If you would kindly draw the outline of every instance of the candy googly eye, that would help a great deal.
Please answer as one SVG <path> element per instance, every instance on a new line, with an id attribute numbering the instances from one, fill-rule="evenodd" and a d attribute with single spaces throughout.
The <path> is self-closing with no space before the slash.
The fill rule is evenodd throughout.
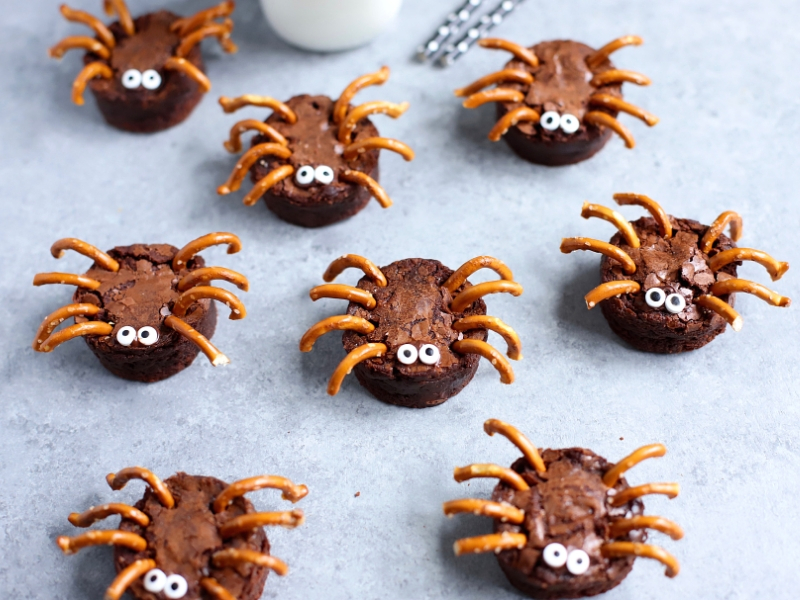
<path id="1" fill-rule="evenodd" d="M 181 575 L 173 574 L 166 578 L 165 586 L 163 591 L 165 596 L 171 600 L 175 600 L 184 597 L 188 590 L 188 585 L 186 581 Z"/>
<path id="2" fill-rule="evenodd" d="M 667 296 L 665 303 L 665 307 L 670 313 L 677 314 L 683 311 L 686 307 L 686 300 L 681 294 L 677 293 L 672 293 Z"/>
<path id="3" fill-rule="evenodd" d="M 541 116 L 540 121 L 540 125 L 546 130 L 550 131 L 554 131 L 558 129 L 561 123 L 561 116 L 557 112 L 553 111 L 547 111 Z"/>
<path id="4" fill-rule="evenodd" d="M 167 577 L 164 572 L 156 568 L 148 571 L 144 578 L 144 587 L 146 591 L 153 593 L 158 593 L 164 590 L 167 581 Z"/>
<path id="5" fill-rule="evenodd" d="M 128 89 L 135 89 L 139 87 L 142 83 L 142 73 L 135 69 L 129 69 L 123 73 L 121 80 L 123 86 Z"/>
<path id="6" fill-rule="evenodd" d="M 129 326 L 123 326 L 117 333 L 116 338 L 119 344 L 123 346 L 130 346 L 137 337 L 137 332 L 133 327 Z"/>
<path id="7" fill-rule="evenodd" d="M 574 575 L 580 575 L 585 573 L 590 567 L 590 560 L 588 555 L 584 550 L 577 549 L 570 552 L 566 562 L 567 570 Z"/>
<path id="8" fill-rule="evenodd" d="M 138 341 L 144 345 L 149 346 L 155 344 L 158 340 L 159 336 L 157 330 L 150 326 L 146 326 L 139 329 L 137 335 Z"/>
<path id="9" fill-rule="evenodd" d="M 432 344 L 424 344 L 419 351 L 419 360 L 426 365 L 434 365 L 438 363 L 441 357 L 439 348 Z"/>
<path id="10" fill-rule="evenodd" d="M 159 88 L 162 82 L 162 79 L 159 73 L 156 70 L 150 69 L 142 72 L 142 80 L 141 82 L 142 86 L 149 90 L 154 90 Z"/>
<path id="11" fill-rule="evenodd" d="M 417 361 L 418 355 L 418 351 L 416 347 L 411 344 L 402 344 L 398 350 L 397 355 L 398 360 L 403 364 L 410 365 Z"/>
<path id="12" fill-rule="evenodd" d="M 647 305 L 653 308 L 659 308 L 664 305 L 666 298 L 666 293 L 662 289 L 658 288 L 650 288 L 645 294 L 645 300 Z"/>
<path id="13" fill-rule="evenodd" d="M 315 170 L 311 165 L 301 166 L 298 170 L 295 177 L 297 183 L 301 185 L 309 185 L 314 181 L 315 177 Z"/>
<path id="14" fill-rule="evenodd" d="M 576 132 L 580 127 L 580 122 L 577 117 L 571 114 L 565 114 L 561 116 L 560 124 L 561 130 L 568 134 L 572 134 Z"/>
<path id="15" fill-rule="evenodd" d="M 332 168 L 328 166 L 324 165 L 320 165 L 315 169 L 314 174 L 316 181 L 320 183 L 325 185 L 329 184 L 333 181 L 334 177 L 334 172 Z"/>
<path id="16" fill-rule="evenodd" d="M 544 549 L 542 555 L 543 559 L 547 565 L 554 568 L 558 568 L 563 566 L 567 563 L 568 555 L 566 548 L 561 543 L 549 543 Z"/>

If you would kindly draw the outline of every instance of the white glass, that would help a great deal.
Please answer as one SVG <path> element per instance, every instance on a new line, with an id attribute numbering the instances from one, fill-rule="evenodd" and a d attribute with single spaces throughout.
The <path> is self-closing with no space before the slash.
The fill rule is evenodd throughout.
<path id="1" fill-rule="evenodd" d="M 276 33 L 289 43 L 307 50 L 328 52 L 350 49 L 366 44 L 380 33 L 396 17 L 403 0 L 260 0 L 265 16 Z"/>

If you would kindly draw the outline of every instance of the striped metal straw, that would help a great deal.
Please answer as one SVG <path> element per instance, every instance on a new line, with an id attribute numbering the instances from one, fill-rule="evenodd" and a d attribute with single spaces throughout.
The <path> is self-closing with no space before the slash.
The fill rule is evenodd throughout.
<path id="1" fill-rule="evenodd" d="M 477 25 L 470 28 L 462 38 L 455 43 L 446 44 L 445 52 L 439 59 L 439 64 L 443 66 L 448 66 L 452 64 L 464 54 L 482 38 L 487 37 L 488 32 L 503 22 L 507 17 L 523 0 L 502 0 L 495 10 L 481 17 Z"/>

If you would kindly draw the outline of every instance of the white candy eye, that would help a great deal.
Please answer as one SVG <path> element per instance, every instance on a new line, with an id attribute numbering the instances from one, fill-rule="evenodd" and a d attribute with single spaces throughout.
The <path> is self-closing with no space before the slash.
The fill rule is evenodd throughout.
<path id="1" fill-rule="evenodd" d="M 156 70 L 150 69 L 142 73 L 142 80 L 141 82 L 144 87 L 149 90 L 154 90 L 160 87 L 162 79 L 159 73 Z"/>
<path id="2" fill-rule="evenodd" d="M 146 326 L 139 329 L 137 336 L 139 342 L 147 346 L 153 345 L 157 342 L 159 337 L 158 333 L 155 328 L 150 326 Z"/>
<path id="3" fill-rule="evenodd" d="M 185 578 L 177 574 L 173 574 L 166 578 L 166 582 L 163 591 L 165 596 L 170 599 L 178 599 L 184 597 L 188 590 L 188 585 Z"/>
<path id="4" fill-rule="evenodd" d="M 397 354 L 397 358 L 402 364 L 410 365 L 417 361 L 418 356 L 418 352 L 416 347 L 411 344 L 404 344 L 399 347 Z"/>
<path id="5" fill-rule="evenodd" d="M 164 572 L 157 568 L 148 571 L 144 578 L 144 587 L 146 591 L 153 593 L 158 593 L 164 590 L 167 581 L 167 577 Z"/>
<path id="6" fill-rule="evenodd" d="M 441 357 L 439 349 L 434 344 L 424 344 L 419 351 L 419 360 L 426 365 L 434 365 L 438 363 Z"/>
<path id="7" fill-rule="evenodd" d="M 123 73 L 121 81 L 123 86 L 128 89 L 135 89 L 139 87 L 142 83 L 142 76 L 141 72 L 135 69 L 129 69 Z"/>
<path id="8" fill-rule="evenodd" d="M 584 573 L 589 569 L 590 561 L 588 554 L 585 551 L 577 549 L 570 552 L 566 562 L 567 570 L 574 575 L 580 575 Z"/>
<path id="9" fill-rule="evenodd" d="M 327 185 L 333 181 L 334 177 L 334 172 L 332 168 L 325 165 L 321 165 L 316 168 L 314 172 L 315 179 L 320 183 Z"/>
<path id="10" fill-rule="evenodd" d="M 133 327 L 129 326 L 125 326 L 120 328 L 117 334 L 116 338 L 119 344 L 126 346 L 130 346 L 137 337 L 136 331 Z"/>
<path id="11" fill-rule="evenodd" d="M 298 170 L 295 178 L 297 183 L 301 185 L 307 185 L 311 184 L 314 180 L 315 176 L 315 170 L 311 165 L 301 166 Z"/>
<path id="12" fill-rule="evenodd" d="M 546 111 L 541 117 L 540 121 L 540 125 L 545 129 L 549 131 L 554 131 L 558 129 L 561 123 L 561 116 L 557 112 L 553 111 Z"/>
<path id="13" fill-rule="evenodd" d="M 670 313 L 677 314 L 681 312 L 685 309 L 686 305 L 686 300 L 681 294 L 677 293 L 673 293 L 668 295 L 665 302 L 665 307 Z"/>
<path id="14" fill-rule="evenodd" d="M 648 306 L 655 308 L 659 308 L 664 305 L 666 298 L 666 294 L 662 289 L 658 288 L 651 288 L 646 292 L 645 296 L 645 300 Z"/>
<path id="15" fill-rule="evenodd" d="M 556 568 L 562 567 L 566 564 L 568 556 L 566 548 L 561 543 L 550 543 L 544 548 L 542 556 L 546 564 L 551 567 Z"/>
<path id="16" fill-rule="evenodd" d="M 561 116 L 560 125 L 561 128 L 565 133 L 570 134 L 575 133 L 580 127 L 580 122 L 577 117 L 571 114 L 565 114 Z"/>

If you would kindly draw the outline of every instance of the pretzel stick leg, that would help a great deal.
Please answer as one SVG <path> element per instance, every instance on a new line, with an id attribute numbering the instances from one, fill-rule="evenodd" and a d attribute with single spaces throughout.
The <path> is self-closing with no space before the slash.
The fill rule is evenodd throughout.
<path id="1" fill-rule="evenodd" d="M 43 352 L 50 352 L 58 346 L 69 340 L 79 337 L 92 335 L 93 336 L 104 336 L 112 334 L 113 328 L 110 324 L 98 321 L 90 321 L 88 322 L 75 324 L 52 334 L 39 346 L 38 351 Z"/>
<path id="2" fill-rule="evenodd" d="M 339 175 L 339 179 L 365 187 L 370 193 L 379 203 L 383 208 L 387 208 L 392 205 L 392 201 L 384 189 L 371 177 L 365 173 L 354 170 L 347 170 Z"/>
<path id="3" fill-rule="evenodd" d="M 488 135 L 489 141 L 497 142 L 511 127 L 516 125 L 520 122 L 525 121 L 536 123 L 540 122 L 540 114 L 536 111 L 526 106 L 523 106 L 510 111 L 498 120 Z"/>
<path id="4" fill-rule="evenodd" d="M 456 514 L 465 513 L 469 513 L 480 516 L 486 516 L 497 520 L 504 523 L 520 524 L 524 521 L 525 515 L 523 511 L 509 504 L 476 499 L 460 499 L 443 503 L 443 511 L 446 516 L 451 517 Z"/>
<path id="5" fill-rule="evenodd" d="M 536 446 L 523 434 L 515 427 L 505 422 L 495 419 L 489 419 L 484 424 L 484 430 L 490 437 L 497 433 L 504 436 L 516 446 L 523 454 L 528 462 L 538 473 L 542 474 L 546 472 L 546 466 Z"/>
<path id="6" fill-rule="evenodd" d="M 212 508 L 215 513 L 221 512 L 236 498 L 251 492 L 263 489 L 277 489 L 282 491 L 282 499 L 295 503 L 306 496 L 308 492 L 307 486 L 303 484 L 297 485 L 285 477 L 274 475 L 261 475 L 236 481 L 223 490 L 214 501 Z"/>
<path id="7" fill-rule="evenodd" d="M 241 565 L 251 564 L 270 569 L 280 576 L 285 576 L 288 572 L 288 566 L 282 561 L 273 556 L 250 550 L 244 549 L 239 549 L 229 548 L 217 552 L 212 555 L 212 562 L 214 566 L 219 568 L 230 567 L 237 567 Z"/>
<path id="8" fill-rule="evenodd" d="M 165 69 L 182 73 L 187 76 L 198 84 L 203 92 L 207 93 L 211 90 L 212 86 L 211 82 L 205 74 L 193 64 L 184 58 L 174 57 L 169 57 L 164 65 Z"/>
<path id="9" fill-rule="evenodd" d="M 88 82 L 92 79 L 99 77 L 110 80 L 113 76 L 113 71 L 106 64 L 99 62 L 94 62 L 85 66 L 74 80 L 72 94 L 72 99 L 75 105 L 82 106 L 84 103 L 83 95 Z"/>
<path id="10" fill-rule="evenodd" d="M 607 471 L 603 477 L 603 482 L 609 487 L 613 487 L 618 481 L 622 475 L 635 466 L 645 460 L 653 458 L 662 457 L 666 454 L 667 450 L 663 444 L 658 443 L 642 446 L 629 455 L 622 459 Z"/>
<path id="11" fill-rule="evenodd" d="M 476 478 L 496 478 L 519 491 L 525 491 L 531 488 L 520 475 L 511 469 L 494 464 L 472 464 L 464 467 L 458 467 L 454 469 L 454 478 L 456 482 L 461 482 Z"/>
<path id="12" fill-rule="evenodd" d="M 170 315 L 165 319 L 164 324 L 198 346 L 201 350 L 215 367 L 229 364 L 230 360 L 222 353 L 204 336 L 181 319 L 173 315 Z"/>
<path id="13" fill-rule="evenodd" d="M 677 560 L 671 554 L 659 547 L 646 544 L 627 542 L 611 542 L 601 546 L 601 551 L 604 556 L 612 557 L 627 556 L 647 557 L 657 560 L 666 566 L 666 570 L 665 575 L 671 578 L 676 576 L 679 571 L 679 565 Z"/>
<path id="14" fill-rule="evenodd" d="M 610 298 L 619 296 L 623 294 L 631 294 L 639 292 L 641 288 L 639 283 L 631 280 L 614 280 L 599 285 L 585 295 L 585 301 L 588 309 L 591 310 L 599 303 Z"/>
<path id="15" fill-rule="evenodd" d="M 474 329 L 484 329 L 493 331 L 502 336 L 508 345 L 507 352 L 508 357 L 514 360 L 521 360 L 522 356 L 521 341 L 518 335 L 513 329 L 498 318 L 490 316 L 478 315 L 474 315 L 460 319 L 452 324 L 452 328 L 457 331 L 466 331 Z"/>
<path id="16" fill-rule="evenodd" d="M 385 355 L 387 351 L 387 345 L 380 343 L 369 343 L 358 347 L 351 351 L 340 363 L 336 368 L 329 381 L 327 390 L 328 394 L 332 396 L 337 394 L 346 375 L 348 375 L 357 364 L 371 358 L 376 358 Z"/>
<path id="17" fill-rule="evenodd" d="M 348 315 L 340 315 L 327 318 L 313 325 L 302 337 L 300 343 L 300 349 L 303 353 L 311 351 L 316 340 L 323 335 L 332 331 L 352 330 L 364 334 L 374 331 L 375 326 L 367 320 L 360 317 Z"/>
<path id="18" fill-rule="evenodd" d="M 243 200 L 244 206 L 254 206 L 269 189 L 279 182 L 291 176 L 294 172 L 294 168 L 290 165 L 283 165 L 276 168 L 263 178 L 257 182 Z"/>
<path id="19" fill-rule="evenodd" d="M 110 586 L 106 589 L 105 600 L 119 600 L 131 584 L 156 566 L 155 560 L 149 559 L 140 559 L 132 563 L 118 574 Z"/>
<path id="20" fill-rule="evenodd" d="M 483 341 L 471 339 L 464 339 L 454 342 L 450 347 L 455 351 L 462 354 L 476 354 L 488 360 L 499 373 L 501 382 L 505 384 L 510 384 L 514 382 L 515 376 L 512 368 L 504 356 L 495 348 Z"/>
<path id="21" fill-rule="evenodd" d="M 597 111 L 590 111 L 584 115 L 584 121 L 599 127 L 607 127 L 619 135 L 625 143 L 627 148 L 632 149 L 635 147 L 635 140 L 630 131 L 615 118 L 605 112 Z"/>
<path id="22" fill-rule="evenodd" d="M 273 512 L 251 513 L 238 516 L 224 523 L 219 529 L 220 536 L 224 539 L 230 538 L 240 534 L 245 533 L 257 528 L 267 526 L 279 526 L 287 528 L 294 528 L 304 524 L 304 514 L 302 510 L 294 509 L 295 510 L 280 512 Z"/>
<path id="23" fill-rule="evenodd" d="M 210 577 L 205 577 L 200 580 L 201 587 L 216 600 L 238 600 L 215 579 Z"/>
<path id="24" fill-rule="evenodd" d="M 482 553 L 491 552 L 498 553 L 503 550 L 510 549 L 520 549 L 524 547 L 527 542 L 527 538 L 525 534 L 504 532 L 502 533 L 479 536 L 457 540 L 454 544 L 454 552 L 456 556 L 471 553 Z"/>
<path id="25" fill-rule="evenodd" d="M 248 131 L 256 131 L 272 140 L 274 142 L 284 146 L 288 146 L 288 140 L 273 127 L 271 125 L 255 119 L 248 119 L 237 122 L 230 130 L 229 140 L 223 143 L 226 150 L 231 153 L 239 153 L 242 149 L 242 142 L 241 138 L 244 133 Z"/>
<path id="26" fill-rule="evenodd" d="M 631 501 L 646 495 L 651 495 L 655 494 L 664 495 L 671 499 L 678 497 L 680 490 L 680 486 L 676 483 L 652 483 L 628 488 L 609 497 L 609 504 L 614 507 L 621 506 Z"/>

